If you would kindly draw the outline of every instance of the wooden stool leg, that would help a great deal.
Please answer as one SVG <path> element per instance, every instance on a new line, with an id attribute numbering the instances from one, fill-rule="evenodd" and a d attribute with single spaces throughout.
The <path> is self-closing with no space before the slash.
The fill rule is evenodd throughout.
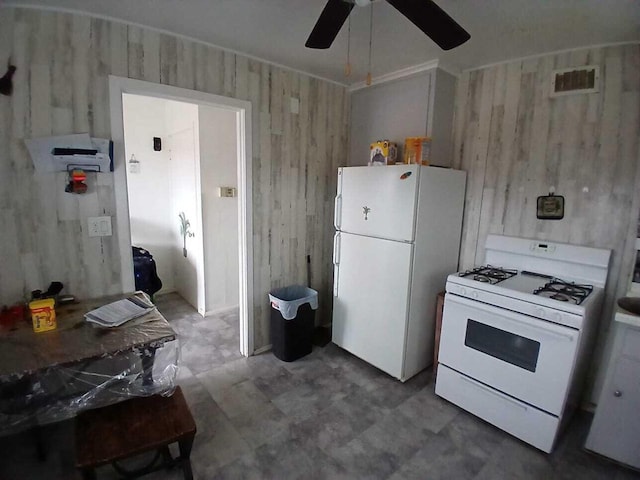
<path id="1" fill-rule="evenodd" d="M 83 469 L 82 472 L 82 476 L 83 480 L 96 480 L 96 473 L 94 469 Z"/>
<path id="2" fill-rule="evenodd" d="M 175 464 L 175 463 L 172 456 L 168 446 L 164 446 L 159 449 L 161 455 L 163 459 L 163 464 L 167 466 L 167 469 L 172 469 Z"/>
<path id="3" fill-rule="evenodd" d="M 45 462 L 47 458 L 47 454 L 42 433 L 42 428 L 40 425 L 36 425 L 33 429 L 33 432 L 36 449 L 37 457 L 40 462 Z"/>
<path id="4" fill-rule="evenodd" d="M 193 476 L 192 471 L 190 460 L 190 455 L 194 438 L 193 435 L 179 441 L 180 459 L 184 474 L 185 480 L 193 480 Z"/>

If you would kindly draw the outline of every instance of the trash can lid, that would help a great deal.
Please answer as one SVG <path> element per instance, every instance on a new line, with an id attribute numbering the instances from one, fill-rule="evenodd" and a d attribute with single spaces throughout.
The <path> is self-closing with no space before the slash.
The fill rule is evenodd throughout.
<path id="1" fill-rule="evenodd" d="M 294 285 L 272 290 L 269 295 L 271 306 L 275 309 L 280 311 L 284 319 L 291 320 L 295 318 L 297 314 L 298 307 L 308 302 L 313 310 L 317 310 L 318 306 L 318 292 L 306 286 Z"/>

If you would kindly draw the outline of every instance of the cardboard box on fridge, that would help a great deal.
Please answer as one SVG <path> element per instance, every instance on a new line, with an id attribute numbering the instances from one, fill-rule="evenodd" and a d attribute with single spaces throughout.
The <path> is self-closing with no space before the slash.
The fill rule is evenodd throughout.
<path id="1" fill-rule="evenodd" d="M 371 166 L 380 165 L 393 165 L 396 163 L 397 155 L 397 145 L 389 140 L 378 140 L 370 145 L 370 159 L 368 164 Z"/>
<path id="2" fill-rule="evenodd" d="M 431 137 L 409 137 L 405 139 L 403 164 L 413 164 L 428 165 L 430 164 L 431 150 Z"/>

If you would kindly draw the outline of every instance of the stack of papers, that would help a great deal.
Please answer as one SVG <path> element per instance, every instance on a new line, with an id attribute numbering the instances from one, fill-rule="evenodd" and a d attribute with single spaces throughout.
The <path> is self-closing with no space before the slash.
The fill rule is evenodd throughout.
<path id="1" fill-rule="evenodd" d="M 25 139 L 26 146 L 31 156 L 36 172 L 41 173 L 50 173 L 69 170 L 69 167 L 81 168 L 87 171 L 95 171 L 106 172 L 113 171 L 112 150 L 112 144 L 111 140 L 90 137 L 88 133 L 66 135 L 29 139 Z M 67 155 L 54 155 L 55 149 L 66 149 L 93 150 L 98 152 L 92 155 L 81 154 Z"/>
<path id="2" fill-rule="evenodd" d="M 142 316 L 154 310 L 155 306 L 136 295 L 108 304 L 93 310 L 85 314 L 86 321 L 102 327 L 110 328 L 119 326 L 131 320 Z"/>

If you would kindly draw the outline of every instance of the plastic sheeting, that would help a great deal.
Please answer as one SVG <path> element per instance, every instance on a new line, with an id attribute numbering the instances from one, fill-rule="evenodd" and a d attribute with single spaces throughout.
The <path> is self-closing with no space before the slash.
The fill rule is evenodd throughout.
<path id="1" fill-rule="evenodd" d="M 269 297 L 273 308 L 280 311 L 284 319 L 291 320 L 295 318 L 297 314 L 298 307 L 308 302 L 313 310 L 317 310 L 318 306 L 318 292 L 305 286 L 294 285 L 270 291 Z"/>
<path id="2" fill-rule="evenodd" d="M 119 296 L 56 308 L 58 329 L 36 334 L 26 322 L 13 331 L 0 333 L 0 434 L 12 433 L 37 424 L 44 424 L 72 417 L 81 410 L 103 406 L 138 396 L 147 396 L 159 393 L 169 395 L 173 393 L 179 360 L 179 344 L 175 334 L 164 317 L 157 310 L 117 328 L 107 329 L 95 327 L 84 321 L 84 312 L 123 297 Z"/>

